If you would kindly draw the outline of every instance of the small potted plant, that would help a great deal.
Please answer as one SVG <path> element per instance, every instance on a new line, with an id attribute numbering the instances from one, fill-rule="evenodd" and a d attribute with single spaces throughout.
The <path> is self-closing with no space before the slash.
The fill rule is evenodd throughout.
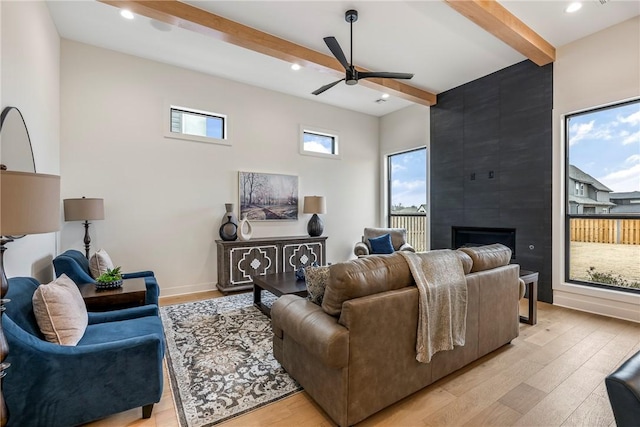
<path id="1" fill-rule="evenodd" d="M 96 279 L 96 287 L 101 289 L 105 289 L 116 288 L 122 286 L 123 281 L 121 271 L 121 267 L 116 267 L 112 269 L 109 269 L 101 275 Z"/>

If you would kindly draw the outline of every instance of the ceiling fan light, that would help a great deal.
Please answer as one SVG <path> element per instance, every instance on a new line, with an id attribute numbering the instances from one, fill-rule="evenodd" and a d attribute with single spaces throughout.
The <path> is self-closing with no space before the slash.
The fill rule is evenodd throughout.
<path id="1" fill-rule="evenodd" d="M 348 85 L 356 85 L 358 81 L 354 79 L 348 79 L 350 80 L 345 80 L 345 83 Z"/>
<path id="2" fill-rule="evenodd" d="M 291 66 L 291 68 L 292 70 L 297 71 L 301 69 L 301 66 L 298 64 L 297 63 L 293 63 Z"/>

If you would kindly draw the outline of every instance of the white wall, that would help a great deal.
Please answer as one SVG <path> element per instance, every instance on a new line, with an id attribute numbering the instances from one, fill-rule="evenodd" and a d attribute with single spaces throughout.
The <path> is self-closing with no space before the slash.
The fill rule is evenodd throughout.
<path id="1" fill-rule="evenodd" d="M 363 227 L 377 221 L 379 166 L 378 118 L 167 65 L 67 40 L 62 40 L 61 71 L 61 150 L 62 198 L 97 197 L 105 199 L 105 219 L 91 224 L 92 251 L 103 247 L 124 271 L 154 269 L 164 295 L 213 289 L 217 280 L 215 242 L 227 202 L 238 204 L 238 170 L 297 175 L 299 179 L 299 195 L 325 195 L 328 213 L 324 215 L 328 262 L 338 262 L 352 257 L 353 244 L 360 238 Z M 226 114 L 231 147 L 163 138 L 164 107 L 166 102 Z M 300 123 L 339 131 L 342 160 L 300 155 L 298 151 Z M 299 221 L 254 223 L 254 237 L 306 235 L 306 225 L 310 216 L 300 213 Z M 63 224 L 60 252 L 70 248 L 82 250 L 83 227 L 79 221 Z"/>
<path id="2" fill-rule="evenodd" d="M 563 123 L 566 114 L 605 105 L 640 96 L 640 16 L 632 19 L 557 49 L 557 58 L 554 65 L 553 164 L 553 249 L 554 255 L 553 274 L 554 304 L 605 315 L 633 320 L 640 321 L 640 299 L 639 295 L 564 283 L 564 217 L 565 213 L 563 160 L 564 156 Z"/>
<path id="3" fill-rule="evenodd" d="M 1 36 L 2 52 L 1 75 L 1 107 L 12 106 L 20 109 L 27 125 L 32 144 L 37 172 L 55 174 L 59 174 L 60 166 L 59 158 L 60 128 L 60 77 L 59 70 L 60 40 L 45 2 L 1 1 L 0 5 L 1 13 Z M 7 245 L 8 249 L 5 254 L 5 268 L 8 277 L 19 276 L 32 276 L 42 281 L 48 281 L 53 277 L 52 260 L 56 253 L 56 233 L 49 233 L 40 235 L 31 235 Z"/>
<path id="4" fill-rule="evenodd" d="M 380 119 L 380 167 L 381 171 L 380 184 L 380 202 L 379 206 L 380 216 L 379 226 L 386 226 L 388 185 L 386 179 L 388 160 L 388 156 L 397 153 L 423 147 L 427 147 L 427 197 L 430 193 L 429 179 L 430 173 L 430 111 L 429 107 L 416 104 L 386 115 Z M 430 231 L 427 226 L 426 247 L 430 248 Z M 430 203 L 427 203 L 427 217 L 430 218 Z"/>

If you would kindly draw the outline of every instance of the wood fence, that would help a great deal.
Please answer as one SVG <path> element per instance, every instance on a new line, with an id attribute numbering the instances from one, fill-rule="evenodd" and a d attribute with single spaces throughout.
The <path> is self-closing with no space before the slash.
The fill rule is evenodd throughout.
<path id="1" fill-rule="evenodd" d="M 392 228 L 405 228 L 407 231 L 407 241 L 415 250 L 420 252 L 427 250 L 426 245 L 427 219 L 426 215 L 391 215 L 390 226 Z"/>
<path id="2" fill-rule="evenodd" d="M 570 237 L 571 241 L 579 242 L 606 243 L 636 245 L 640 245 L 640 219 L 604 219 L 596 218 L 592 219 L 580 218 L 570 218 Z"/>

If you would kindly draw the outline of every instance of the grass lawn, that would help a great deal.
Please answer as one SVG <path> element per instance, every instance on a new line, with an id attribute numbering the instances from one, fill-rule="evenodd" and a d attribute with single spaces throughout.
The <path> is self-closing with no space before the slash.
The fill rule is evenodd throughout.
<path id="1" fill-rule="evenodd" d="M 571 242 L 570 265 L 570 278 L 580 280 L 589 280 L 588 270 L 593 266 L 598 273 L 610 273 L 616 276 L 619 275 L 625 280 L 630 281 L 640 282 L 640 245 L 632 245 L 597 243 Z"/>

